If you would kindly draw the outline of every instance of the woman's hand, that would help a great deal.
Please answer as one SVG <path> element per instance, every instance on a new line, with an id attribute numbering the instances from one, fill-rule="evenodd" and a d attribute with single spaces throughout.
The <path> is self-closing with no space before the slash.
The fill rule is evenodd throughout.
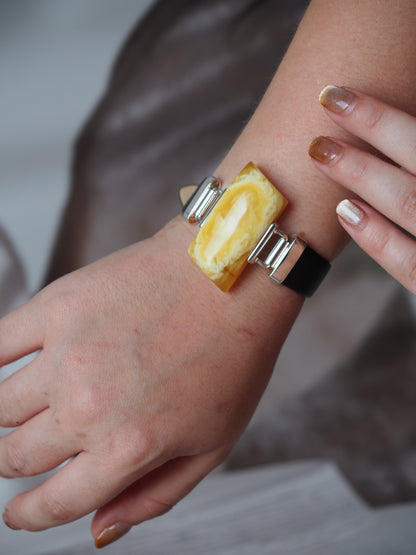
<path id="1" fill-rule="evenodd" d="M 4 477 L 31 476 L 53 469 L 64 462 L 69 461 L 41 486 L 19 495 L 8 503 L 4 516 L 5 522 L 15 529 L 40 530 L 71 521 L 99 508 L 91 527 L 98 546 L 103 546 L 128 531 L 130 526 L 165 512 L 195 486 L 204 476 L 224 459 L 249 420 L 266 385 L 284 336 L 270 325 L 275 306 L 259 308 L 251 277 L 229 294 L 221 293 L 192 262 L 186 251 L 191 239 L 190 225 L 175 220 L 153 238 L 125 249 L 52 283 L 29 302 L 0 321 L 0 364 L 4 365 L 31 352 L 40 351 L 35 359 L 0 385 L 0 425 L 17 428 L 0 440 L 0 475 Z M 287 314 L 282 328 L 290 329 L 291 319 Z"/>
<path id="2" fill-rule="evenodd" d="M 319 97 L 330 118 L 341 127 L 367 142 L 393 162 L 386 161 L 337 139 L 318 137 L 311 142 L 309 152 L 319 169 L 328 176 L 349 189 L 364 200 L 344 200 L 337 207 L 340 223 L 361 248 L 377 261 L 382 267 L 414 294 L 416 294 L 416 242 L 414 238 L 416 232 L 416 118 L 373 98 L 350 89 L 335 87 L 326 87 Z M 412 235 L 407 235 L 398 226 Z"/>

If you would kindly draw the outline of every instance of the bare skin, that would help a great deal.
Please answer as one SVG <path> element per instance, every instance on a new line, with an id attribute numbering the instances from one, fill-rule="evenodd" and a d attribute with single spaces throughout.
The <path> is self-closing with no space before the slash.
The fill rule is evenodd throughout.
<path id="1" fill-rule="evenodd" d="M 50 525 L 58 525 L 88 513 L 123 491 L 143 476 L 149 476 L 139 487 L 143 499 L 141 519 L 158 514 L 171 506 L 208 472 L 223 460 L 247 423 L 270 376 L 281 341 L 269 342 L 273 310 L 259 312 L 254 306 L 263 294 L 256 291 L 261 284 L 258 280 L 247 282 L 230 294 L 220 293 L 194 265 L 185 250 L 193 235 L 187 224 L 178 218 L 153 238 L 118 252 L 51 284 L 26 305 L 2 320 L 1 337 L 7 339 L 1 346 L 2 364 L 35 349 L 42 349 L 33 362 L 2 383 L 0 420 L 3 426 L 19 426 L 0 442 L 0 473 L 6 477 L 34 475 L 51 469 L 74 455 L 79 454 L 43 485 L 14 499 L 6 512 L 6 520 L 13 526 L 33 530 L 43 529 L 46 520 Z M 155 476 L 180 476 L 170 483 L 169 494 L 148 493 L 144 485 L 153 471 L 151 483 L 155 483 Z M 288 330 L 294 313 L 282 301 L 281 308 Z M 83 495 L 72 485 L 83 475 Z M 181 272 L 182 280 L 172 279 Z M 17 523 L 13 514 L 20 515 Z"/>
<path id="2" fill-rule="evenodd" d="M 416 247 L 414 239 L 416 235 L 416 162 L 414 146 L 416 142 L 416 118 L 369 96 L 356 91 L 347 90 L 349 103 L 339 112 L 336 106 L 327 106 L 328 114 L 339 126 L 367 142 L 398 166 L 388 162 L 337 139 L 315 140 L 310 150 L 320 171 L 345 187 L 360 198 L 341 203 L 337 210 L 341 224 L 358 245 L 372 257 L 388 272 L 412 293 L 416 295 Z M 316 148 L 325 143 L 326 157 L 320 158 Z M 391 222 L 396 224 L 413 236 L 409 237 Z"/>
<path id="3" fill-rule="evenodd" d="M 51 284 L 28 303 L 0 321 L 0 365 L 40 349 L 37 359 L 0 385 L 0 425 L 19 427 L 0 440 L 0 474 L 7 477 L 32 475 L 53 468 L 74 455 L 78 455 L 41 486 L 16 497 L 7 504 L 4 518 L 9 527 L 39 530 L 69 522 L 97 509 L 91 530 L 99 548 L 117 538 L 131 526 L 167 511 L 225 457 L 249 420 L 266 385 L 278 353 L 304 301 L 296 294 L 271 282 L 258 268 L 249 268 L 231 293 L 223 294 L 195 267 L 186 252 L 193 232 L 182 220 L 174 220 L 153 238 L 127 248 Z M 253 118 L 216 172 L 226 185 L 250 158 L 258 164 L 292 204 L 281 225 L 287 232 L 304 231 L 312 247 L 330 260 L 341 250 L 347 239 L 335 215 L 335 205 L 346 196 L 343 189 L 318 173 L 307 155 L 307 146 L 318 129 L 328 136 L 338 129 L 325 115 L 315 98 L 327 83 L 345 83 L 372 92 L 409 111 L 415 110 L 416 40 L 413 21 L 416 15 L 415 2 L 336 2 L 321 0 L 312 3 L 286 56 Z"/>

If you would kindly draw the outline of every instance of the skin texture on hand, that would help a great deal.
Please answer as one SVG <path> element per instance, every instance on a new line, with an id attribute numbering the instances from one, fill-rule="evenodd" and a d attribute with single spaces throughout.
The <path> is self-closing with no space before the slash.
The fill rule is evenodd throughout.
<path id="1" fill-rule="evenodd" d="M 100 546 L 128 530 L 128 526 L 165 512 L 225 457 L 249 419 L 267 383 L 278 352 L 303 302 L 298 295 L 273 283 L 257 268 L 248 268 L 230 293 L 221 293 L 192 262 L 186 253 L 193 232 L 181 221 L 175 221 L 153 238 L 128 248 L 53 283 L 24 306 L 0 321 L 0 365 L 40 349 L 37 359 L 0 385 L 0 425 L 20 427 L 0 440 L 0 475 L 25 476 L 51 469 L 67 459 L 71 460 L 43 485 L 8 502 L 5 519 L 11 527 L 39 530 L 73 520 L 98 508 L 91 529 Z M 411 112 L 416 106 L 415 68 L 416 63 L 415 2 L 377 2 L 373 0 L 341 2 L 313 1 L 286 56 L 254 116 L 215 174 L 227 185 L 248 160 L 253 159 L 290 202 L 281 224 L 286 233 L 305 232 L 311 247 L 330 260 L 343 248 L 346 238 L 335 215 L 335 205 L 346 196 L 344 189 L 317 172 L 306 151 L 310 140 L 318 131 L 328 136 L 338 127 L 325 116 L 316 99 L 324 84 L 342 82 L 372 92 Z"/>
<path id="2" fill-rule="evenodd" d="M 321 96 L 321 103 L 327 108 L 329 116 L 341 127 L 364 140 L 398 166 L 344 142 L 326 137 L 318 137 L 311 143 L 309 151 L 321 171 L 368 202 L 370 206 L 361 200 L 344 200 L 337 207 L 341 225 L 362 248 L 393 276 L 416 295 L 416 244 L 414 238 L 416 234 L 416 163 L 414 146 L 416 142 L 416 118 L 367 95 L 348 89 L 333 86 L 325 88 Z M 409 236 L 395 226 L 393 222 L 408 232 Z"/>
<path id="3" fill-rule="evenodd" d="M 151 239 L 125 249 L 56 281 L 0 322 L 1 365 L 40 348 L 37 358 L 0 385 L 0 425 L 20 427 L 0 440 L 0 474 L 5 477 L 28 476 L 49 470 L 69 459 L 68 463 L 42 485 L 13 499 L 7 506 L 5 520 L 11 527 L 37 531 L 76 519 L 100 507 L 96 536 L 104 528 L 113 525 L 112 512 L 122 504 L 122 511 L 116 518 L 130 525 L 164 512 L 191 489 L 198 481 L 223 460 L 249 420 L 267 383 L 284 336 L 282 329 L 288 330 L 295 313 L 287 311 L 284 324 L 271 343 L 270 332 L 276 319 L 272 312 L 255 307 L 261 299 L 254 279 L 229 294 L 221 293 L 193 263 L 185 251 L 192 234 L 189 225 L 177 219 Z M 106 511 L 106 502 L 122 494 L 117 498 Z M 128 510 L 132 502 L 137 506 L 134 512 Z M 254 301 L 241 302 L 248 294 Z"/>
<path id="4" fill-rule="evenodd" d="M 391 0 L 379 2 L 373 0 L 337 2 L 329 0 L 312 1 L 287 52 L 258 108 L 228 155 L 214 174 L 228 182 L 250 156 L 289 201 L 289 207 L 280 221 L 282 228 L 289 233 L 304 232 L 312 248 L 330 260 L 345 247 L 346 237 L 335 214 L 335 207 L 345 196 L 345 190 L 328 177 L 317 172 L 307 153 L 310 141 L 318 133 L 348 140 L 366 149 L 370 148 L 333 123 L 325 114 L 317 100 L 320 92 L 326 85 L 347 83 L 351 87 L 372 94 L 409 113 L 416 113 L 416 88 L 415 84 L 416 50 L 416 36 L 414 29 L 416 6 L 413 1 L 395 2 Z"/>

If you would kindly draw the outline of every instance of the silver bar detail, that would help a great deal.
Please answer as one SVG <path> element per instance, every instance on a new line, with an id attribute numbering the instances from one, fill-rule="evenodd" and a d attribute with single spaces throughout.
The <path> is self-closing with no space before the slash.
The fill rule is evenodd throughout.
<path id="1" fill-rule="evenodd" d="M 196 223 L 202 226 L 205 220 L 223 194 L 223 190 L 220 187 L 221 183 L 216 177 L 211 176 L 204 179 L 183 208 L 183 214 L 186 220 L 191 223 Z"/>
<path id="2" fill-rule="evenodd" d="M 252 264 L 256 263 L 263 267 L 270 270 L 269 277 L 280 284 L 284 281 L 302 254 L 306 246 L 306 242 L 296 236 L 290 238 L 285 234 L 279 230 L 277 224 L 272 223 L 260 239 L 256 246 L 250 254 L 247 261 Z"/>

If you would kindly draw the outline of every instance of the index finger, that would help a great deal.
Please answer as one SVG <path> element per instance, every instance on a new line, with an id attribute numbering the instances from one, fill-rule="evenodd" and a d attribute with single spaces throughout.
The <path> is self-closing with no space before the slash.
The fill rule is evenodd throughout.
<path id="1" fill-rule="evenodd" d="M 105 457 L 101 459 L 87 452 L 81 452 L 40 485 L 33 489 L 19 494 L 8 503 L 3 515 L 3 519 L 7 526 L 16 529 L 24 529 L 30 531 L 38 531 L 68 523 L 80 518 L 104 505 L 141 477 L 161 465 L 165 461 L 155 460 L 143 461 L 142 466 L 136 469 L 136 475 L 127 474 L 119 465 L 114 465 Z"/>
<path id="2" fill-rule="evenodd" d="M 327 86 L 322 91 L 319 98 L 322 105 L 327 109 L 330 116 L 341 127 L 364 140 L 398 164 L 412 173 L 416 173 L 416 118 L 377 99 L 348 88 L 332 86 Z"/>

